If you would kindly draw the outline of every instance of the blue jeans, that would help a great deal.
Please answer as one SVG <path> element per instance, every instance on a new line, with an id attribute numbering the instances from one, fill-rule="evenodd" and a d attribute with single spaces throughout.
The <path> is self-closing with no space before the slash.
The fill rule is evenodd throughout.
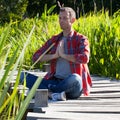
<path id="1" fill-rule="evenodd" d="M 39 89 L 47 89 L 52 92 L 55 93 L 59 93 L 65 91 L 67 99 L 74 99 L 80 97 L 80 96 L 82 93 L 82 80 L 80 76 L 78 74 L 74 73 L 74 74 L 69 75 L 69 77 L 66 77 L 68 78 L 61 80 L 62 79 L 58 79 L 54 77 L 52 79 L 48 80 L 47 80 L 43 78 L 38 88 Z M 37 79 L 39 77 L 34 75 L 33 74 L 27 73 L 22 72 L 20 77 L 20 81 L 23 82 L 24 76 L 25 74 L 26 76 L 26 85 L 30 90 Z M 49 86 L 50 85 L 52 86 Z"/>

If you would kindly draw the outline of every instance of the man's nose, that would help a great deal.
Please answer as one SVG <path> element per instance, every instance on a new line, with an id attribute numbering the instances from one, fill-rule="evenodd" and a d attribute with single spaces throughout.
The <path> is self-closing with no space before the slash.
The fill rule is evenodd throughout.
<path id="1" fill-rule="evenodd" d="M 64 22 L 64 19 L 60 19 L 60 22 Z"/>

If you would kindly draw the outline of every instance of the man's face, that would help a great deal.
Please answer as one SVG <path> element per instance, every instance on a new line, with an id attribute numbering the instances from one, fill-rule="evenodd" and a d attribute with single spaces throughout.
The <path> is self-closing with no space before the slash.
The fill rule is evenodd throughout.
<path id="1" fill-rule="evenodd" d="M 63 11 L 59 13 L 59 22 L 61 29 L 65 30 L 71 28 L 72 22 L 71 24 L 71 19 L 69 13 L 65 11 Z"/>

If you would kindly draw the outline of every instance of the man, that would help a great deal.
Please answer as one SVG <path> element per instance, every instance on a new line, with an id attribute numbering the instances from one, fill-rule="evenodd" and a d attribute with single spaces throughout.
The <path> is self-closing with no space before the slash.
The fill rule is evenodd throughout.
<path id="1" fill-rule="evenodd" d="M 49 97 L 53 100 L 58 100 L 75 99 L 79 97 L 82 93 L 82 91 L 84 95 L 88 95 L 90 91 L 90 87 L 92 86 L 92 83 L 89 71 L 87 64 L 89 61 L 89 57 L 90 51 L 88 39 L 84 36 L 78 33 L 72 29 L 72 25 L 75 21 L 76 20 L 76 16 L 75 12 L 72 8 L 68 7 L 62 7 L 60 8 L 59 17 L 59 22 L 60 26 L 63 31 L 59 34 L 54 36 L 50 39 L 38 50 L 37 50 L 33 56 L 33 60 L 34 62 L 38 60 L 41 55 L 43 55 L 46 50 L 52 45 L 54 46 L 39 60 L 39 62 L 46 61 L 50 61 L 50 71 L 46 74 L 38 88 L 39 89 L 46 89 L 50 92 Z M 31 88 L 37 78 L 36 76 L 28 74 L 27 79 L 26 77 L 27 83 L 27 87 Z"/>

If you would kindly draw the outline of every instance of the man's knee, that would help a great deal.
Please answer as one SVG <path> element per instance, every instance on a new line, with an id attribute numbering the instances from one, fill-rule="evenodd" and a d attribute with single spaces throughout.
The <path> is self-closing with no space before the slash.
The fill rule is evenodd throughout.
<path id="1" fill-rule="evenodd" d="M 71 77 L 72 77 L 77 80 L 82 80 L 81 76 L 79 74 L 75 73 L 73 73 Z"/>

